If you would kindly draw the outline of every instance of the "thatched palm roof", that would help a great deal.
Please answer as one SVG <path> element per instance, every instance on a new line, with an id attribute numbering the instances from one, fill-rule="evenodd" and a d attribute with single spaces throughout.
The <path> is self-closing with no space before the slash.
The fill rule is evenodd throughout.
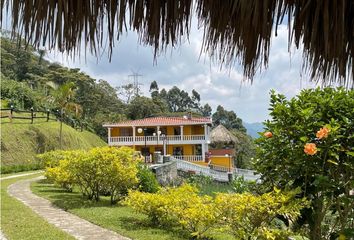
<path id="1" fill-rule="evenodd" d="M 196 16 L 204 33 L 203 45 L 202 50 L 208 53 L 222 64 L 231 66 L 235 63 L 241 63 L 244 68 L 244 75 L 251 79 L 260 67 L 267 67 L 272 34 L 272 30 L 284 21 L 289 26 L 289 46 L 294 45 L 298 48 L 303 42 L 303 70 L 309 70 L 312 78 L 318 79 L 324 83 L 336 82 L 347 87 L 353 87 L 354 66 L 354 1 L 350 0 L 230 0 L 217 1 L 213 0 L 25 0 L 1 0 L 1 21 L 4 7 L 8 7 L 12 21 L 12 29 L 37 47 L 45 43 L 51 48 L 58 47 L 60 51 L 67 51 L 75 55 L 80 48 L 81 42 L 87 44 L 91 51 L 96 54 L 108 44 L 109 54 L 111 54 L 113 45 L 122 33 L 126 32 L 128 28 L 138 32 L 141 43 L 153 46 L 157 55 L 168 46 L 174 46 L 180 43 L 181 37 L 189 35 L 192 16 Z"/>
<path id="2" fill-rule="evenodd" d="M 212 130 L 210 134 L 210 138 L 211 144 L 216 144 L 220 143 L 227 144 L 235 144 L 239 143 L 239 140 L 228 130 L 222 125 L 218 125 L 217 127 Z"/>

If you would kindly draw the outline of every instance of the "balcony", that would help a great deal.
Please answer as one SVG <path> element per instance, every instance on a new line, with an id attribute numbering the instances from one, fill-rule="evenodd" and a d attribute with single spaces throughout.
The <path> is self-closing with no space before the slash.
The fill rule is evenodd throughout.
<path id="1" fill-rule="evenodd" d="M 156 136 L 135 136 L 135 140 L 133 136 L 126 136 L 110 137 L 109 140 L 109 145 L 125 146 L 138 145 L 145 145 L 145 137 L 146 139 L 146 144 L 149 145 L 163 145 L 164 142 L 169 145 L 174 144 L 200 144 L 204 143 L 206 139 L 204 135 L 169 135 L 165 136 L 160 136 L 159 138 Z"/>

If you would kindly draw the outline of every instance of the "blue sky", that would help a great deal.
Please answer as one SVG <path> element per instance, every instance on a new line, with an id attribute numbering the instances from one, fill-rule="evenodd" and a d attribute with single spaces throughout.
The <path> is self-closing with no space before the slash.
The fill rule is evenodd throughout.
<path id="1" fill-rule="evenodd" d="M 160 88 L 168 89 L 175 85 L 189 92 L 195 89 L 201 94 L 202 104 L 209 103 L 214 111 L 219 103 L 229 110 L 234 110 L 238 116 L 247 122 L 261 122 L 268 118 L 269 94 L 270 90 L 274 89 L 278 92 L 284 94 L 288 97 L 293 97 L 303 88 L 312 87 L 316 85 L 308 81 L 308 75 L 301 75 L 301 50 L 292 49 L 288 53 L 288 31 L 286 26 L 282 25 L 278 28 L 278 36 L 273 38 L 268 69 L 258 72 L 252 84 L 244 80 L 241 67 L 236 65 L 231 69 L 220 69 L 219 65 L 210 61 L 209 57 L 200 53 L 202 41 L 202 31 L 193 26 L 189 40 L 185 40 L 178 48 L 168 50 L 154 61 L 152 48 L 138 44 L 138 39 L 135 33 L 131 32 L 122 37 L 113 50 L 112 62 L 108 62 L 108 56 L 104 52 L 99 60 L 88 52 L 86 58 L 82 52 L 82 57 L 74 60 L 52 50 L 47 57 L 51 60 L 72 68 L 78 68 L 95 78 L 107 80 L 112 86 L 120 86 L 131 81 L 128 75 L 137 72 L 142 75 L 139 79 L 144 94 L 149 95 L 148 91 L 151 81 L 156 80 Z"/>

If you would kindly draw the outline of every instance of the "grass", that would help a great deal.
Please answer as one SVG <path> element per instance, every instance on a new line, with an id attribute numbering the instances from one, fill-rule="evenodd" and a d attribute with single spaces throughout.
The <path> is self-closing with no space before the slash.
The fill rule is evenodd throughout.
<path id="1" fill-rule="evenodd" d="M 42 218 L 36 214 L 29 208 L 19 201 L 13 198 L 8 195 L 7 190 L 8 186 L 20 180 L 31 178 L 41 175 L 42 174 L 37 174 L 28 176 L 10 179 L 1 181 L 1 231 L 5 234 L 8 239 L 14 240 L 18 240 L 49 239 L 53 240 L 66 239 L 74 239 L 74 238 L 50 224 L 48 223 Z"/>
<path id="2" fill-rule="evenodd" d="M 230 184 L 226 183 L 222 183 L 213 181 L 209 184 L 199 184 L 197 185 L 200 191 L 200 194 L 205 195 L 215 196 L 215 193 L 226 193 L 233 192 L 233 188 Z"/>
<path id="3" fill-rule="evenodd" d="M 26 171 L 13 173 L 9 173 L 3 174 L 1 172 L 1 178 L 7 177 L 10 176 L 15 176 L 25 174 L 29 174 L 38 172 L 39 174 L 39 171 L 37 170 L 35 171 Z"/>
<path id="4" fill-rule="evenodd" d="M 84 199 L 81 194 L 77 190 L 71 193 L 67 192 L 60 188 L 54 186 L 43 181 L 39 181 L 32 184 L 31 188 L 34 193 L 49 200 L 54 204 L 59 207 L 78 216 L 105 228 L 106 228 L 133 239 L 144 240 L 163 240 L 172 239 L 177 240 L 188 239 L 190 235 L 179 228 L 168 228 L 164 229 L 160 227 L 152 225 L 146 216 L 135 212 L 131 208 L 118 205 L 111 205 L 108 198 L 104 198 L 99 202 L 94 202 Z M 232 239 L 230 236 L 222 235 L 213 236 L 215 240 L 225 240 Z"/>
<path id="5" fill-rule="evenodd" d="M 59 131 L 60 123 L 53 121 L 47 122 L 42 119 L 35 120 L 34 124 L 32 124 L 27 120 L 14 119 L 11 124 L 8 119 L 3 119 L 0 126 L 1 132 L 1 172 L 4 173 L 38 169 L 38 165 L 35 160 L 35 155 L 41 153 L 59 148 Z M 81 132 L 74 129 L 67 125 L 63 124 L 63 149 L 88 149 L 97 146 L 103 146 L 107 144 L 96 135 L 90 132 L 86 131 Z"/>

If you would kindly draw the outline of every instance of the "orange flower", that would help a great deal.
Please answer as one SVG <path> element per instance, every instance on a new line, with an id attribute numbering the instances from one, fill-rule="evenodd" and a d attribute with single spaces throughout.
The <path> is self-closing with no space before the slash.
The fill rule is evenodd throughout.
<path id="1" fill-rule="evenodd" d="M 273 136 L 272 132 L 268 132 L 270 131 L 266 132 L 265 131 L 264 136 L 267 138 L 271 138 Z"/>
<path id="2" fill-rule="evenodd" d="M 317 130 L 316 136 L 318 139 L 327 138 L 328 136 L 328 134 L 330 131 L 328 128 L 325 127 L 321 128 L 318 132 Z"/>
<path id="3" fill-rule="evenodd" d="M 308 155 L 313 155 L 317 153 L 317 149 L 316 144 L 312 143 L 306 143 L 304 147 L 304 152 Z"/>

